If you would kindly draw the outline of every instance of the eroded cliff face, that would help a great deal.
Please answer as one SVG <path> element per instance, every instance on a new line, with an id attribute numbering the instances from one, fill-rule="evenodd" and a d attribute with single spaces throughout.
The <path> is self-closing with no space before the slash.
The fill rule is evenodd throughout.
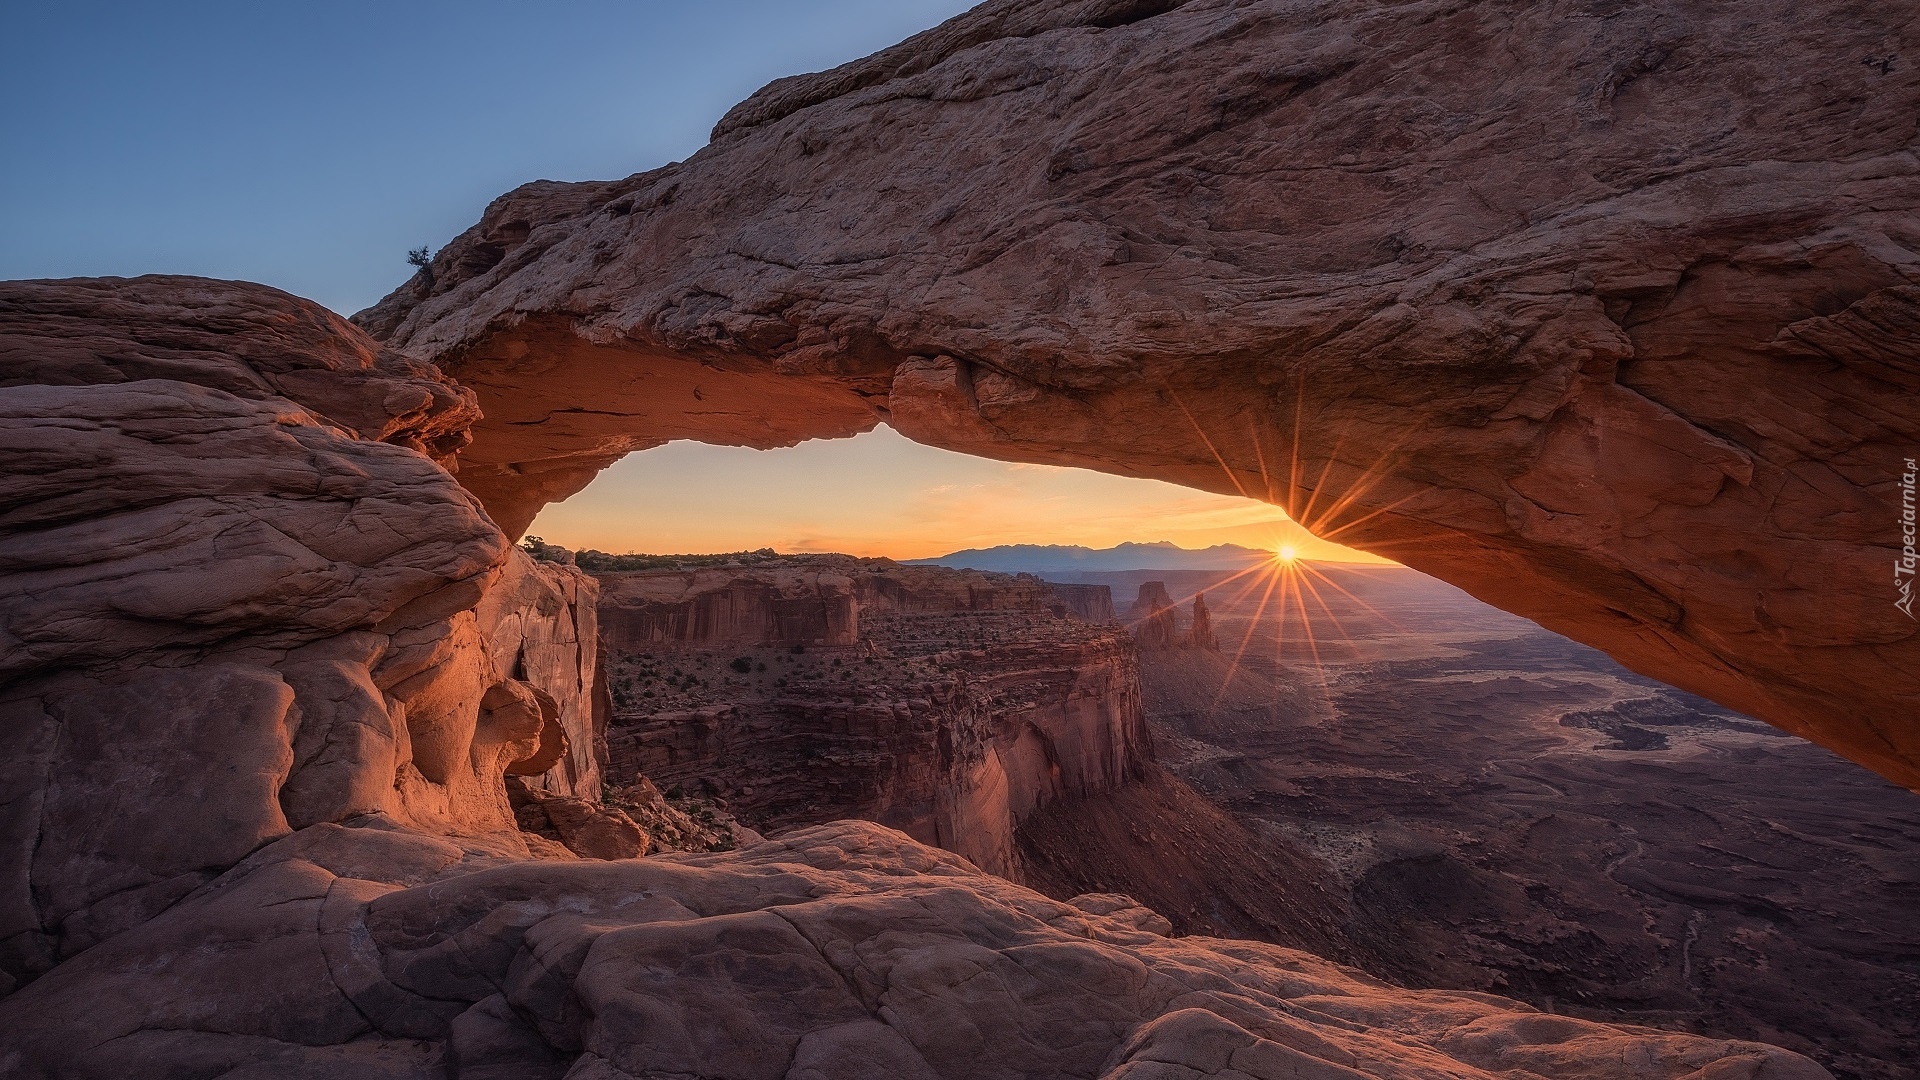
<path id="1" fill-rule="evenodd" d="M 712 647 L 776 644 L 834 646 L 852 645 L 859 640 L 859 606 L 852 579 L 837 567 L 744 573 L 722 568 L 668 572 L 606 573 L 600 615 L 612 647 L 633 653 L 651 646 Z"/>
<path id="2" fill-rule="evenodd" d="M 1919 443 L 1920 173 L 1913 158 L 1920 66 L 1862 59 L 1920 54 L 1920 24 L 1911 8 L 1852 0 L 1680 3 L 1107 3 L 998 0 L 864 61 L 775 83 L 727 115 L 710 146 L 687 161 L 615 182 L 529 185 L 500 198 L 418 278 L 358 318 L 372 333 L 472 385 L 488 413 L 462 457 L 462 478 L 510 533 L 627 451 L 681 437 L 764 447 L 852 433 L 884 420 L 912 438 L 972 454 L 1091 467 L 1273 501 L 1319 534 L 1399 559 L 1668 681 L 1817 741 L 1909 786 L 1920 786 L 1918 625 L 1893 607 L 1902 463 Z"/>
<path id="3" fill-rule="evenodd" d="M 633 653 L 651 646 L 702 647 L 770 645 L 849 646 L 861 641 L 861 613 L 950 613 L 964 611 L 1042 611 L 1091 623 L 1106 623 L 1114 618 L 1110 590 L 1100 585 L 1059 585 L 1028 574 L 1013 575 L 896 563 L 889 559 L 824 554 L 799 558 L 757 553 L 699 558 L 646 570 L 598 569 L 593 573 L 606 584 L 600 603 L 600 621 L 611 646 Z M 644 556 L 639 561 L 668 564 L 672 557 Z M 621 567 L 622 557 L 600 556 L 602 561 Z M 562 549 L 549 547 L 555 558 L 573 558 Z"/>
<path id="4" fill-rule="evenodd" d="M 429 368 L 394 356 L 324 309 L 265 287 L 174 278 L 0 285 L 0 449 L 9 457 L 0 488 L 0 790 L 0 971 L 26 978 L 166 908 L 269 841 L 309 825 L 370 817 L 441 833 L 487 835 L 520 852 L 501 786 L 506 770 L 528 771 L 546 754 L 569 784 L 591 771 L 591 720 L 576 687 L 592 683 L 592 584 L 508 560 L 509 546 L 472 497 L 428 456 L 459 445 L 476 414 L 471 396 Z M 569 757 L 563 725 L 585 734 Z"/>
<path id="5" fill-rule="evenodd" d="M 830 556 L 752 559 L 734 566 L 604 574 L 602 581 L 616 704 L 610 739 L 612 780 L 617 786 L 641 775 L 662 788 L 717 794 L 750 827 L 771 831 L 853 817 L 876 821 L 963 856 L 985 870 L 1019 880 L 1022 873 L 1014 833 L 1022 820 L 1058 797 L 1111 791 L 1137 777 L 1151 759 L 1132 640 L 1123 630 L 1063 616 L 1052 586 L 1034 578 Z M 761 634 L 715 639 L 699 614 L 720 605 L 739 614 L 741 597 L 772 598 L 744 620 Z M 857 634 L 824 641 L 805 619 L 774 616 L 831 608 Z"/>

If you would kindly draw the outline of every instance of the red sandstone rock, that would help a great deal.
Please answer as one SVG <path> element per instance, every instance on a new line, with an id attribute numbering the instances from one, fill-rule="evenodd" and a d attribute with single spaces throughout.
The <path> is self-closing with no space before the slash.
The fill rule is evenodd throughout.
<path id="1" fill-rule="evenodd" d="M 404 445 L 445 462 L 468 441 L 467 428 L 480 418 L 473 393 L 447 379 L 438 369 L 386 350 L 327 309 L 271 288 L 188 277 L 155 275 L 142 277 L 6 282 L 0 298 L 7 334 L 0 342 L 0 385 L 113 385 L 145 380 L 171 380 L 219 390 L 244 398 L 283 396 L 361 438 Z"/>
<path id="2" fill-rule="evenodd" d="M 859 642 L 861 612 L 1051 611 L 1090 622 L 1106 622 L 1112 618 L 1110 591 L 1103 585 L 1057 585 L 1027 574 L 1012 575 L 829 554 L 800 557 L 747 553 L 722 563 L 709 556 L 643 570 L 626 569 L 621 557 L 595 554 L 588 559 L 607 588 L 599 607 L 609 640 L 617 648 L 638 652 L 653 644 L 707 647 L 758 645 L 848 646 Z M 666 557 L 642 556 L 642 562 L 667 562 Z"/>
<path id="3" fill-rule="evenodd" d="M 265 842 L 304 826 L 371 815 L 433 831 L 495 835 L 518 851 L 501 774 L 530 769 L 560 744 L 587 757 L 555 772 L 598 789 L 592 720 L 581 685 L 593 681 L 592 582 L 575 572 L 571 596 L 532 588 L 524 555 L 503 572 L 507 542 L 454 479 L 422 453 L 449 450 L 473 415 L 471 397 L 430 369 L 398 359 L 322 308 L 264 287 L 174 277 L 126 281 L 31 282 L 0 285 L 0 456 L 0 783 L 9 794 L 0 817 L 0 970 L 26 978 L 164 909 Z M 474 605 L 497 582 L 513 613 Z M 581 728 L 571 743 L 549 723 Z"/>
<path id="4" fill-rule="evenodd" d="M 1142 649 L 1167 649 L 1175 647 L 1180 640 L 1177 609 L 1173 605 L 1163 582 L 1150 581 L 1142 584 L 1138 597 L 1130 609 L 1128 618 L 1133 625 L 1134 636 Z"/>
<path id="5" fill-rule="evenodd" d="M 505 196 L 435 258 L 433 287 L 416 280 L 358 318 L 378 336 L 475 387 L 486 410 L 460 475 L 511 533 L 626 451 L 680 437 L 761 447 L 848 434 L 885 420 L 912 438 L 986 456 L 1084 466 L 1271 500 L 1318 533 L 1399 559 L 1671 682 L 1815 740 L 1909 786 L 1920 786 L 1920 626 L 1893 607 L 1900 466 L 1919 444 L 1920 184 L 1911 149 L 1920 67 L 1862 63 L 1869 56 L 1920 54 L 1908 9 L 1856 0 L 1561 5 L 993 2 L 861 62 L 775 83 L 734 110 L 691 160 L 614 182 L 528 185 Z"/>
<path id="6" fill-rule="evenodd" d="M 634 858 L 647 854 L 651 847 L 649 835 L 623 811 L 577 797 L 541 795 L 530 790 L 516 778 L 505 785 L 519 829 L 557 843 L 573 854 L 586 858 L 604 860 Z"/>
<path id="7" fill-rule="evenodd" d="M 1210 614 L 1203 592 L 1196 594 L 1193 604 L 1192 620 L 1187 642 L 1193 648 L 1216 650 L 1220 647 L 1212 627 Z"/>
<path id="8" fill-rule="evenodd" d="M 508 197 L 423 280 L 366 323 L 479 383 L 492 414 L 468 457 L 469 482 L 511 527 L 627 449 L 681 435 L 764 444 L 857 430 L 883 415 L 917 438 L 1007 457 L 1080 463 L 1273 497 L 1316 527 L 1397 555 L 1913 782 L 1911 628 L 1883 621 L 1866 572 L 1886 561 L 1887 454 L 1911 452 L 1914 367 L 1912 77 L 1853 86 L 1855 52 L 1912 31 L 1864 4 L 1710 6 L 1575 19 L 1528 8 L 1353 7 L 1339 20 L 1293 8 L 1118 0 L 991 5 L 873 60 L 774 86 L 723 122 L 721 144 L 687 165 L 611 185 L 536 185 Z M 1651 1077 L 1818 1077 L 1804 1060 L 1758 1045 L 1602 1027 L 1474 995 L 1405 992 L 1272 946 L 1158 938 L 1116 898 L 1113 919 L 1046 901 L 869 825 L 817 830 L 727 856 L 533 863 L 507 809 L 504 774 L 552 757 L 584 783 L 597 694 L 578 581 L 531 570 L 433 457 L 458 446 L 472 403 L 442 377 L 272 289 L 181 279 L 7 285 L 0 398 L 0 786 L 0 967 L 33 980 L 0 1001 L 0 1064 L 23 1076 L 256 1075 L 907 1076 L 1598 1076 L 1633 1060 Z M 480 607 L 513 574 L 557 605 Z M 1515 48 L 1553 63 L 1495 64 Z"/>
<path id="9" fill-rule="evenodd" d="M 602 787 L 606 728 L 611 706 L 604 679 L 598 618 L 599 585 L 595 578 L 568 565 L 534 561 L 516 551 L 476 607 L 475 616 L 486 638 L 489 659 L 496 672 L 512 673 L 532 686 L 550 712 L 546 720 L 553 730 L 544 734 L 539 758 L 508 768 L 536 792 L 596 800 Z"/>
<path id="10" fill-rule="evenodd" d="M 605 573 L 601 600 L 618 697 L 609 738 L 613 776 L 639 774 L 669 788 L 723 794 L 733 812 L 764 831 L 851 817 L 873 819 L 960 854 L 989 871 L 1017 877 L 1020 871 L 1014 831 L 1033 811 L 1059 797 L 1108 791 L 1131 780 L 1151 758 L 1151 741 L 1141 716 L 1135 653 L 1125 633 L 1053 614 L 1058 597 L 1035 578 L 831 556 L 768 557 L 723 568 Z M 821 620 L 801 616 L 829 610 L 859 634 L 836 648 L 820 648 Z M 715 635 L 721 625 L 759 628 L 759 643 L 799 647 L 738 654 L 741 635 Z"/>
<path id="11" fill-rule="evenodd" d="M 1049 587 L 1054 596 L 1054 603 L 1050 606 L 1057 614 L 1070 615 L 1083 621 L 1099 624 L 1113 621 L 1115 617 L 1110 586 L 1102 585 L 1049 582 Z"/>
<path id="12" fill-rule="evenodd" d="M 593 740 L 601 670 L 593 658 L 592 584 L 507 550 L 502 536 L 446 472 L 415 450 L 361 438 L 268 386 L 237 393 L 174 378 L 119 381 L 0 387 L 0 547 L 7 650 L 0 671 L 0 839 L 15 856 L 0 864 L 1 1068 L 23 1077 L 581 1075 L 823 1076 L 1135 1075 L 1181 1064 L 1275 1077 L 1390 1062 L 1404 1076 L 1582 1076 L 1624 1057 L 1655 1062 L 1654 1077 L 1746 1068 L 1785 1078 L 1820 1075 L 1804 1061 L 1770 1048 L 1557 1020 L 1481 997 L 1396 991 L 1303 955 L 1260 945 L 1160 939 L 1150 913 L 1112 898 L 1057 905 L 867 824 L 814 831 L 732 855 L 646 860 L 529 861 L 528 852 L 627 855 L 645 840 L 622 816 L 568 795 L 530 794 L 563 847 L 514 828 L 506 779 L 551 759 L 550 778 Z M 1087 744 L 1041 755 L 1068 779 L 1117 754 L 1111 726 L 1069 709 Z M 191 283 L 183 308 L 218 295 L 238 308 L 292 303 L 257 287 Z M 238 359 L 263 331 L 243 320 L 231 332 L 194 330 L 203 352 Z M 142 349 L 107 311 L 85 333 L 102 360 Z M 6 347 L 28 357 L 59 338 L 32 317 L 0 332 Z M 991 692 L 1019 714 L 1032 663 Z"/>
<path id="13" fill-rule="evenodd" d="M 780 644 L 847 646 L 858 641 L 858 606 L 851 578 L 832 569 L 766 570 L 751 571 L 717 568 L 677 572 L 610 573 L 603 575 L 604 593 L 599 616 L 614 647 L 638 651 L 655 644 L 710 646 Z"/>
<path id="14" fill-rule="evenodd" d="M 1549 1016 L 1484 994 L 1403 990 L 1297 951 L 1257 943 L 1161 936 L 1162 920 L 1118 896 L 1051 901 L 875 825 L 850 822 L 805 830 L 734 853 L 600 862 L 507 862 L 418 834 L 317 825 L 271 845 L 164 915 L 72 961 L 0 1002 L 0 1063 L 21 1080 L 113 1080 L 132 1075 L 415 1077 L 723 1077 L 731 1080 L 1067 1077 L 1138 1080 L 1154 1077 L 1581 1080 L 1619 1076 L 1622 1061 L 1647 1080 L 1820 1080 L 1827 1074 L 1803 1058 L 1766 1046 Z"/>
<path id="15" fill-rule="evenodd" d="M 670 799 L 645 775 L 637 775 L 628 783 L 611 782 L 606 801 L 632 819 L 649 836 L 650 850 L 692 852 L 726 851 L 762 841 L 763 837 L 708 801 L 697 798 Z"/>

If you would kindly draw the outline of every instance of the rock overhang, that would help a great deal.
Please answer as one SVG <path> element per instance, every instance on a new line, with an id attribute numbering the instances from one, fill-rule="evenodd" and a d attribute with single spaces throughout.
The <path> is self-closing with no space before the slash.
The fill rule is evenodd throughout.
<path id="1" fill-rule="evenodd" d="M 1920 785 L 1920 638 L 1891 601 L 1898 467 L 1920 438 L 1920 171 L 1910 151 L 1920 82 L 1857 62 L 1917 34 L 1912 21 L 1863 3 L 1564 5 L 988 4 L 866 61 L 775 83 L 732 112 L 691 160 L 614 182 L 530 185 L 501 198 L 420 277 L 356 319 L 392 346 L 476 386 L 485 408 L 463 476 L 511 533 L 626 451 L 678 437 L 765 448 L 889 423 L 909 437 L 957 451 L 1143 476 L 1275 502 L 1319 534 L 1405 562 L 1660 677 L 1823 743 L 1909 786 Z M 1784 28 L 1762 40 L 1739 30 L 1762 17 Z"/>

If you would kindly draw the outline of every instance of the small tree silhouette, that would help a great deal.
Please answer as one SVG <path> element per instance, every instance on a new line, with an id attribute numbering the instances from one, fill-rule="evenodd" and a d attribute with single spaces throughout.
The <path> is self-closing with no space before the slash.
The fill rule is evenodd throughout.
<path id="1" fill-rule="evenodd" d="M 409 250 L 407 257 L 408 263 L 417 268 L 417 272 L 425 277 L 429 287 L 434 283 L 434 277 L 431 267 L 432 253 L 429 247 L 423 246 L 416 249 Z"/>

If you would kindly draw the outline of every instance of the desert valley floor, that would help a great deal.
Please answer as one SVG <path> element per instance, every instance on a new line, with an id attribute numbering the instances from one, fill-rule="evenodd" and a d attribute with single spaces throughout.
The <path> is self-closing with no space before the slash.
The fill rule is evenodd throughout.
<path id="1" fill-rule="evenodd" d="M 1920 800 L 1815 746 L 1623 669 L 1608 658 L 1407 569 L 1323 566 L 1302 576 L 1308 589 L 1196 571 L 1052 576 L 1111 585 L 1121 606 L 1146 579 L 1164 579 L 1176 601 L 1204 590 L 1222 651 L 1142 650 L 1142 678 L 1159 761 L 1247 831 L 1241 838 L 1327 874 L 1326 888 L 1347 956 L 1396 982 L 1487 990 L 1574 1015 L 1741 1035 L 1803 1050 L 1845 1077 L 1913 1078 L 1920 1012 Z M 1276 937 L 1302 932 L 1288 917 L 1301 900 L 1244 888 L 1206 889 L 1152 876 L 1122 843 L 1105 855 L 1075 853 L 1077 833 L 1103 820 L 1091 807 L 1044 813 L 1023 834 L 1075 868 L 1058 887 L 1130 889 L 1185 928 Z M 1214 881 L 1249 861 L 1230 845 L 1218 853 Z"/>

